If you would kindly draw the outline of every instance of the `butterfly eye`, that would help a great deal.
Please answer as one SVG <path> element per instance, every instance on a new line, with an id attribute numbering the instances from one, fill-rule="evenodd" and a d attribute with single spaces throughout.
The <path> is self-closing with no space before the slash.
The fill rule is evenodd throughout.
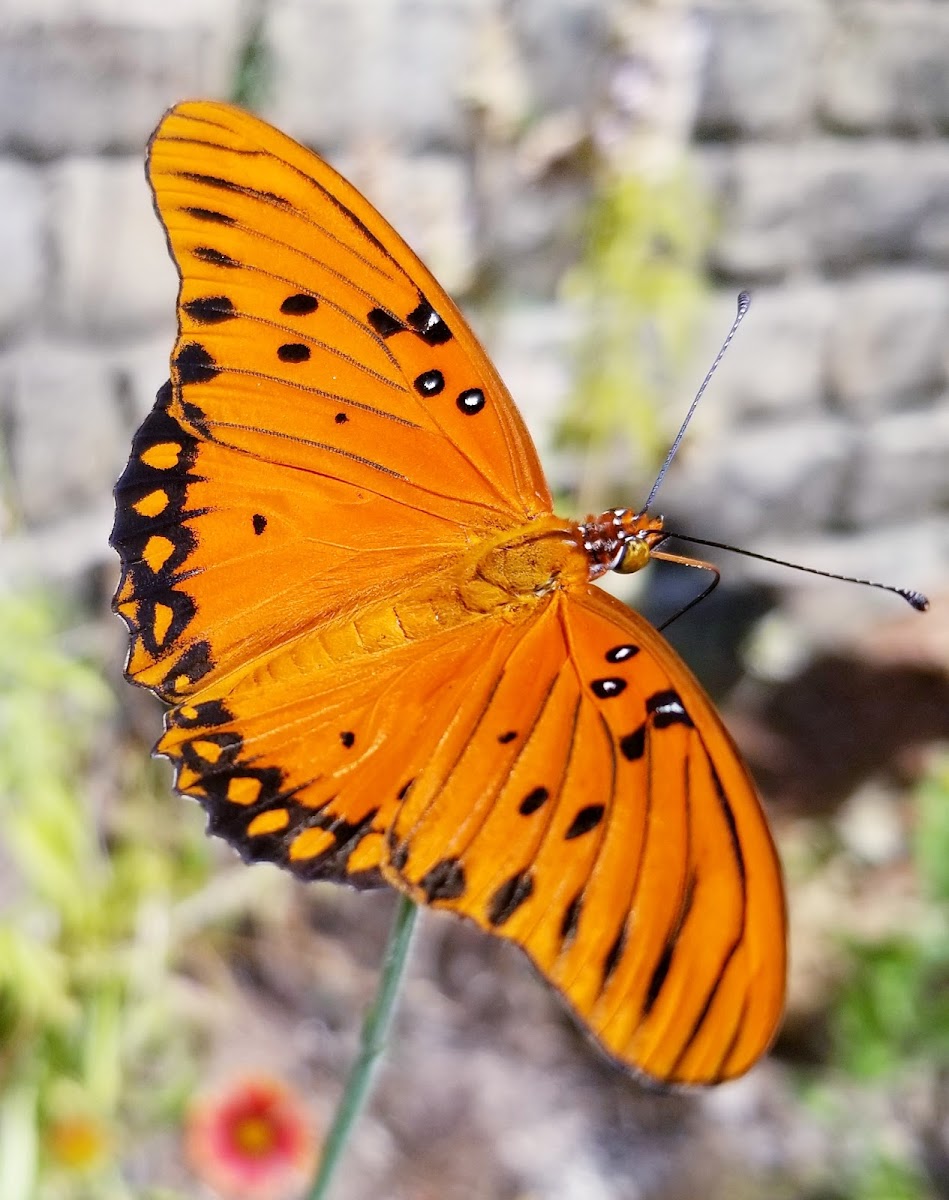
<path id="1" fill-rule="evenodd" d="M 624 542 L 609 568 L 621 574 L 630 574 L 639 571 L 649 563 L 651 556 L 650 548 L 646 541 L 639 538 L 633 538 Z"/>

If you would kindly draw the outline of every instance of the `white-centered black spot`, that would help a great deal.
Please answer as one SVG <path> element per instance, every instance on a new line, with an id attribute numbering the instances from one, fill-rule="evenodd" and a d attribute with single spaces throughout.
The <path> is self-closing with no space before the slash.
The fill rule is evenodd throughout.
<path id="1" fill-rule="evenodd" d="M 483 391 L 477 388 L 472 388 L 464 391 L 457 397 L 456 404 L 460 411 L 468 415 L 473 415 L 480 412 L 485 407 L 485 399 Z"/>
<path id="2" fill-rule="evenodd" d="M 616 698 L 627 688 L 627 681 L 620 677 L 606 677 L 593 680 L 590 685 L 593 692 L 600 699 Z"/>
<path id="3" fill-rule="evenodd" d="M 434 396 L 439 394 L 443 391 L 445 384 L 443 373 L 435 368 L 419 374 L 414 381 L 414 387 L 422 396 Z"/>
<path id="4" fill-rule="evenodd" d="M 606 662 L 617 663 L 625 661 L 639 653 L 639 647 L 633 644 L 624 644 L 614 647 L 605 653 Z"/>
<path id="5" fill-rule="evenodd" d="M 408 323 L 419 337 L 431 346 L 442 344 L 450 340 L 452 336 L 450 329 L 428 302 L 423 298 L 419 305 L 407 316 Z"/>
<path id="6" fill-rule="evenodd" d="M 647 699 L 646 706 L 647 711 L 652 717 L 653 726 L 658 729 L 665 728 L 675 724 L 681 724 L 691 728 L 693 723 L 677 693 L 671 689 L 655 693 Z"/>

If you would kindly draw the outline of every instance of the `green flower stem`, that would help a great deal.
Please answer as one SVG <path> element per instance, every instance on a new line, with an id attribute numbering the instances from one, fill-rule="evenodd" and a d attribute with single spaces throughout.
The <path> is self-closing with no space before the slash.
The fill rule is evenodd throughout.
<path id="1" fill-rule="evenodd" d="M 366 1100 L 374 1066 L 382 1054 L 408 956 L 409 948 L 418 910 L 411 898 L 401 896 L 396 910 L 383 962 L 378 990 L 364 1020 L 360 1041 L 360 1051 L 348 1079 L 323 1150 L 317 1173 L 305 1200 L 325 1200 L 343 1151 Z"/>

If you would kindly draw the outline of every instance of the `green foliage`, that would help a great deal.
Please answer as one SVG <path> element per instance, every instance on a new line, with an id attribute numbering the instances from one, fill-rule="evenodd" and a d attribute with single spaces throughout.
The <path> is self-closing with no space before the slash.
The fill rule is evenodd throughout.
<path id="1" fill-rule="evenodd" d="M 0 860 L 4 861 L 0 940 L 0 1196 L 7 1200 L 94 1196 L 103 1200 L 123 1200 L 129 1194 L 115 1170 L 113 1138 L 149 1121 L 174 1094 L 181 1102 L 191 1071 L 187 1032 L 177 1032 L 170 1016 L 166 971 L 171 905 L 201 883 L 208 871 L 198 821 L 177 820 L 159 832 L 129 818 L 147 802 L 153 824 L 156 799 L 150 794 L 125 802 L 120 753 L 113 731 L 111 693 L 94 668 L 67 650 L 49 605 L 37 596 L 13 598 L 0 597 Z M 122 798 L 120 821 L 110 820 L 110 800 Z"/>
<path id="2" fill-rule="evenodd" d="M 884 1156 L 879 1156 L 865 1166 L 850 1194 L 851 1200 L 926 1200 L 927 1192 L 917 1173 L 905 1165 Z"/>
<path id="3" fill-rule="evenodd" d="M 897 1073 L 911 1065 L 928 1062 L 949 1062 L 949 760 L 942 760 L 919 788 L 916 799 L 915 869 L 923 902 L 922 917 L 916 928 L 905 930 L 898 936 L 851 945 L 852 972 L 840 998 L 836 1015 L 836 1042 L 840 1064 L 855 1077 L 867 1080 Z"/>
<path id="4" fill-rule="evenodd" d="M 591 470 L 602 475 L 602 451 L 623 431 L 640 468 L 651 471 L 667 448 L 669 433 L 663 414 L 667 398 L 687 360 L 700 304 L 704 296 L 703 265 L 710 229 L 709 215 L 694 183 L 685 171 L 656 180 L 633 174 L 609 177 L 592 207 L 585 260 L 565 279 L 565 294 L 586 313 L 586 330 L 579 347 L 575 386 L 558 431 L 559 443 L 587 450 Z"/>
<path id="5" fill-rule="evenodd" d="M 232 102 L 252 111 L 258 111 L 272 91 L 273 66 L 271 53 L 265 35 L 264 26 L 265 4 L 258 4 L 258 10 L 251 21 L 242 44 L 230 98 Z"/>

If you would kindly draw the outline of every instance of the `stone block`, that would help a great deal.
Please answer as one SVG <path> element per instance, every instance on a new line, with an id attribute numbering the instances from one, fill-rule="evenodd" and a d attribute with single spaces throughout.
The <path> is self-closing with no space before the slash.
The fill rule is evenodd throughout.
<path id="1" fill-rule="evenodd" d="M 355 4 L 348 0 L 275 0 L 267 15 L 266 35 L 272 56 L 273 91 L 263 115 L 299 139 L 323 149 L 355 145 L 384 135 L 402 149 L 461 149 L 465 140 L 464 78 L 471 62 L 473 20 L 483 7 L 483 0 L 380 0 L 370 4 Z"/>
<path id="2" fill-rule="evenodd" d="M 844 273 L 874 260 L 921 260 L 931 266 L 949 263 L 949 154 L 940 142 L 906 143 L 876 139 L 857 142 L 826 138 L 814 143 L 704 148 L 698 151 L 705 181 L 720 219 L 720 229 L 709 255 L 713 268 L 742 284 L 779 277 L 797 268 Z"/>
<path id="3" fill-rule="evenodd" d="M 707 52 L 702 78 L 697 124 L 699 137 L 783 137 L 804 132 L 812 118 L 817 94 L 819 50 L 824 31 L 823 7 L 812 0 L 763 3 L 729 0 L 723 3 L 702 4 L 696 15 L 707 37 Z"/>
<path id="4" fill-rule="evenodd" d="M 49 158 L 68 153 L 142 151 L 163 110 L 179 99 L 195 95 L 227 95 L 233 84 L 241 33 L 242 7 L 237 0 L 210 0 L 199 5 L 185 3 L 124 5 L 108 0 L 33 5 L 27 0 L 16 0 L 0 25 L 0 150 L 14 149 L 31 157 Z"/>
<path id="5" fill-rule="evenodd" d="M 0 392 L 2 426 L 5 432 L 14 513 L 29 527 L 41 526 L 101 502 L 108 495 L 128 456 L 128 436 L 115 403 L 115 374 L 99 353 L 37 342 L 4 362 L 1 373 L 8 383 Z"/>
<path id="6" fill-rule="evenodd" d="M 827 385 L 827 346 L 837 301 L 834 288 L 822 283 L 793 282 L 781 287 L 761 287 L 752 290 L 752 304 L 741 329 L 716 375 L 704 408 L 714 410 L 708 421 L 727 425 L 761 419 L 814 417 L 822 408 Z M 700 351 L 694 356 L 697 378 L 710 365 L 735 314 L 736 295 L 733 290 L 718 294 L 699 338 Z"/>
<path id="7" fill-rule="evenodd" d="M 913 0 L 894 5 L 891 1 L 863 0 L 829 5 L 829 33 L 822 56 L 820 105 L 824 122 L 851 133 L 932 134 L 949 127 L 949 11 L 944 4 Z"/>
<path id="8" fill-rule="evenodd" d="M 696 533 L 747 545 L 751 538 L 768 533 L 787 536 L 813 532 L 837 521 L 848 465 L 854 452 L 855 435 L 845 422 L 829 419 L 774 421 L 748 428 L 737 427 L 710 440 L 703 437 L 700 421 L 690 444 L 684 446 L 681 459 L 664 484 L 659 506 Z"/>
<path id="9" fill-rule="evenodd" d="M 599 99 L 610 36 L 608 7 L 596 0 L 518 0 L 518 4 L 505 6 L 524 72 L 529 82 L 534 113 L 545 114 L 570 106 L 586 111 Z"/>
<path id="10" fill-rule="evenodd" d="M 809 198 L 813 185 L 813 166 L 806 145 L 744 145 L 733 148 L 699 147 L 697 158 L 719 228 L 709 254 L 712 268 L 744 285 L 763 280 L 775 279 L 807 262 L 808 248 L 807 214 Z"/>
<path id="11" fill-rule="evenodd" d="M 35 168 L 9 160 L 1 160 L 0 165 L 0 261 L 3 265 L 3 284 L 0 288 L 0 341 L 5 341 L 30 324 L 35 318 L 42 296 L 46 270 L 45 253 L 48 222 L 46 194 L 40 172 Z"/>
<path id="12" fill-rule="evenodd" d="M 832 396 L 841 407 L 864 419 L 925 401 L 946 385 L 949 361 L 949 274 L 919 271 L 894 271 L 865 274 L 843 285 L 830 340 L 830 376 Z"/>
<path id="13" fill-rule="evenodd" d="M 558 475 L 557 458 L 554 449 L 554 430 L 573 384 L 572 359 L 579 333 L 578 313 L 563 305 L 549 304 L 530 304 L 507 309 L 500 314 L 477 314 L 475 323 L 492 358 L 523 416 L 545 466 L 552 478 Z"/>
<path id="14" fill-rule="evenodd" d="M 848 496 L 848 517 L 857 526 L 900 520 L 910 523 L 928 514 L 949 509 L 949 394 L 945 394 L 938 403 L 927 409 L 883 417 L 863 432 L 858 444 Z"/>
<path id="15" fill-rule="evenodd" d="M 930 267 L 949 263 L 949 151 L 940 142 L 904 143 L 887 140 L 846 141 L 829 138 L 811 149 L 812 183 L 808 200 L 808 232 L 812 262 L 823 269 L 847 270 L 869 261 L 919 258 Z"/>
<path id="16" fill-rule="evenodd" d="M 72 158 L 53 168 L 53 230 L 54 264 L 49 308 L 57 329 L 72 336 L 123 338 L 143 333 L 161 324 L 174 309 L 178 278 L 167 252 L 163 231 L 152 207 L 151 194 L 144 177 L 142 160 L 137 157 L 113 159 Z"/>

